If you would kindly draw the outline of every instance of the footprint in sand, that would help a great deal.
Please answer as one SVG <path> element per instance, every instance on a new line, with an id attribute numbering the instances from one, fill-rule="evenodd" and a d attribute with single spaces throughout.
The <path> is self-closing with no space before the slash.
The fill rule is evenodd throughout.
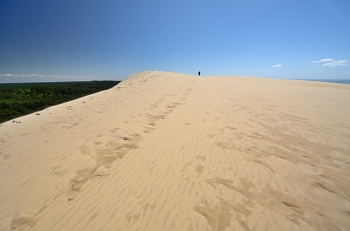
<path id="1" fill-rule="evenodd" d="M 73 200 L 78 194 L 81 190 L 84 184 L 88 182 L 92 177 L 109 175 L 109 173 L 105 173 L 101 168 L 102 167 L 106 169 L 110 168 L 113 161 L 119 159 L 123 158 L 130 150 L 138 148 L 137 142 L 138 143 L 142 137 L 141 135 L 136 133 L 132 135 L 127 135 L 121 136 L 117 139 L 110 140 L 106 142 L 98 141 L 92 144 L 85 144 L 80 147 L 80 152 L 85 155 L 89 156 L 95 160 L 95 166 L 90 168 L 82 169 L 77 171 L 75 176 L 70 182 L 68 187 L 67 196 L 68 200 Z"/>
<path id="2" fill-rule="evenodd" d="M 204 167 L 201 165 L 196 165 L 196 171 L 198 172 L 198 176 L 201 176 L 204 171 Z"/>
<path id="3" fill-rule="evenodd" d="M 35 224 L 35 222 L 32 222 L 35 215 L 30 213 L 28 214 L 16 214 L 13 219 L 10 226 L 12 230 L 13 229 L 19 229 L 19 230 L 23 229 L 27 226 L 33 227 Z"/>
<path id="4" fill-rule="evenodd" d="M 11 229 L 16 229 L 21 230 L 27 227 L 28 226 L 32 227 L 37 223 L 33 219 L 46 208 L 46 205 L 42 206 L 38 212 L 20 213 L 16 213 L 14 216 L 10 225 Z"/>

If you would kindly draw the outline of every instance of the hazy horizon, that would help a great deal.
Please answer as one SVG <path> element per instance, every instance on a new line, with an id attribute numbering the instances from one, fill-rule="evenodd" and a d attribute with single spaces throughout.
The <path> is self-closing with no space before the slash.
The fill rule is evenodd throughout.
<path id="1" fill-rule="evenodd" d="M 88 80 L 78 79 L 74 80 L 73 78 L 67 78 L 67 76 L 64 77 L 67 79 L 58 79 L 54 77 L 45 78 L 45 76 L 42 76 L 38 78 L 33 78 L 29 79 L 25 76 L 19 76 L 19 78 L 12 79 L 10 78 L 14 76 L 2 77 L 0 74 L 0 84 L 16 84 L 37 83 L 44 83 L 65 82 L 80 82 L 93 81 L 121 81 L 123 80 L 111 79 L 86 79 Z M 346 84 L 350 84 L 350 78 L 348 79 L 305 79 L 302 78 L 298 79 L 290 79 L 291 80 L 313 81 L 335 83 Z M 247 78 L 251 77 L 255 77 L 253 76 L 242 76 Z M 201 76 L 204 77 L 212 77 L 210 76 Z M 259 77 L 262 78 L 267 78 L 265 77 Z M 285 80 L 289 80 L 289 79 L 285 79 Z"/>

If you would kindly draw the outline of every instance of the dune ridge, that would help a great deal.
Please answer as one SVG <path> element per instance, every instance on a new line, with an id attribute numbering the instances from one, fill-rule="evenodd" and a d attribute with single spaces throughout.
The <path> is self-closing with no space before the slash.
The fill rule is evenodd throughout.
<path id="1" fill-rule="evenodd" d="M 147 71 L 132 75 L 112 89 L 91 95 L 4 123 L 0 125 L 0 230 L 350 230 L 350 86 L 328 83 L 236 77 L 201 77 L 169 72 Z"/>

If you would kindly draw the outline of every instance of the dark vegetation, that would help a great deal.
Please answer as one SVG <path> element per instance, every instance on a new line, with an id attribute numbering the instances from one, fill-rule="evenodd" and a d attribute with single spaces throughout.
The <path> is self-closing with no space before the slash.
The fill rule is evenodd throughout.
<path id="1" fill-rule="evenodd" d="M 121 81 L 92 81 L 90 82 L 67 82 L 45 83 L 18 83 L 0 84 L 0 123 L 10 120 L 14 118 L 28 114 L 47 108 L 47 107 L 59 104 L 76 99 L 81 97 L 111 88 L 117 85 Z"/>

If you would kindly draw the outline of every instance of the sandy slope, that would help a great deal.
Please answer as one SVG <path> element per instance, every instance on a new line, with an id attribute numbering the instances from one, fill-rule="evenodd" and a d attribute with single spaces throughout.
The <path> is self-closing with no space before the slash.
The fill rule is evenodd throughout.
<path id="1" fill-rule="evenodd" d="M 211 77 L 207 78 L 164 72 L 141 72 L 127 79 L 112 89 L 44 110 L 0 125 L 0 230 L 22 229 L 27 230 L 350 230 L 350 86 L 336 84 L 234 77 Z"/>

